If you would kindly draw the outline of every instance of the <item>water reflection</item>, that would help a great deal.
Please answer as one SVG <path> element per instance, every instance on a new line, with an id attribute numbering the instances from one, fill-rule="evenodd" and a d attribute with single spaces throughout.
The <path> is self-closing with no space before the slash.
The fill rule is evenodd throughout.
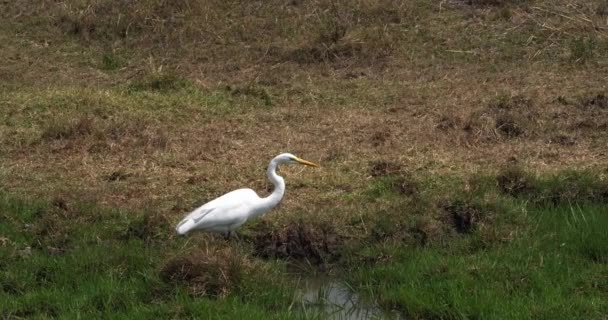
<path id="1" fill-rule="evenodd" d="M 334 279 L 316 278 L 302 280 L 296 294 L 295 303 L 300 305 L 306 313 L 313 313 L 320 314 L 323 319 L 344 320 L 396 319 L 402 319 L 397 312 L 385 310 L 379 307 L 377 303 L 365 299 L 343 284 Z"/>

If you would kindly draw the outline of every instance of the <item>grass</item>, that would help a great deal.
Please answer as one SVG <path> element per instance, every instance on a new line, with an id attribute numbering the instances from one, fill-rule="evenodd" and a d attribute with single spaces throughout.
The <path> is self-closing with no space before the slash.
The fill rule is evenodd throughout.
<path id="1" fill-rule="evenodd" d="M 58 198 L 51 203 L 23 201 L 3 193 L 0 204 L 1 264 L 0 308 L 4 317 L 75 317 L 79 316 L 144 318 L 152 315 L 178 317 L 318 318 L 323 316 L 316 308 L 301 312 L 290 307 L 296 296 L 285 264 L 276 261 L 286 260 L 313 270 L 320 267 L 334 273 L 386 308 L 397 310 L 409 319 L 460 319 L 477 318 L 516 319 L 534 317 L 551 318 L 563 315 L 572 318 L 601 319 L 608 309 L 605 302 L 606 286 L 607 238 L 603 228 L 608 219 L 603 198 L 593 197 L 604 181 L 590 178 L 587 172 L 568 172 L 544 177 L 510 169 L 526 177 L 535 192 L 513 195 L 493 181 L 504 181 L 501 177 L 478 177 L 464 181 L 454 177 L 432 184 L 419 180 L 415 197 L 394 191 L 389 175 L 377 177 L 379 182 L 370 184 L 372 201 L 390 205 L 367 208 L 360 221 L 325 222 L 306 219 L 284 225 L 259 220 L 244 228 L 241 242 L 229 242 L 209 236 L 186 239 L 174 238 L 172 225 L 163 215 L 151 213 L 139 214 L 87 205 L 69 204 Z M 571 181 L 568 191 L 577 190 L 576 195 L 549 201 L 535 201 L 548 194 L 562 195 L 564 180 Z M 470 186 L 468 190 L 453 191 L 464 184 Z"/>
<path id="2" fill-rule="evenodd" d="M 214 252 L 198 252 L 179 241 L 165 239 L 171 227 L 166 225 L 156 226 L 147 218 L 148 229 L 135 233 L 133 226 L 140 224 L 135 216 L 118 211 L 93 208 L 75 208 L 70 211 L 44 204 L 28 204 L 3 195 L 0 204 L 2 215 L 1 231 L 3 243 L 0 253 L 2 257 L 0 285 L 0 310 L 4 318 L 37 317 L 42 318 L 71 317 L 147 318 L 151 316 L 223 318 L 227 316 L 254 318 L 298 318 L 286 311 L 272 312 L 272 307 L 287 310 L 294 292 L 283 282 L 272 280 L 272 271 L 262 265 L 245 267 L 246 262 L 231 250 L 228 254 L 235 257 L 236 270 L 223 275 L 231 278 L 229 282 L 220 282 L 215 288 L 196 290 L 192 286 L 195 278 L 183 283 L 162 274 L 179 272 L 169 269 L 187 267 L 170 255 L 188 259 L 193 256 L 199 261 L 216 258 Z M 226 271 L 225 266 L 211 263 L 209 267 L 218 278 Z M 158 231 L 164 238 L 153 237 Z M 216 257 L 226 258 L 225 254 Z"/>
<path id="3" fill-rule="evenodd" d="M 0 225 L 3 277 L 2 314 L 8 317 L 103 316 L 116 313 L 117 317 L 301 317 L 300 313 L 287 311 L 293 295 L 281 260 L 295 261 L 304 269 L 348 270 L 355 265 L 377 264 L 364 271 L 375 276 L 349 279 L 358 289 L 372 284 L 370 294 L 415 318 L 451 318 L 494 317 L 489 313 L 506 291 L 515 290 L 502 312 L 505 317 L 548 317 L 562 311 L 573 317 L 597 317 L 605 306 L 593 300 L 606 294 L 602 286 L 581 285 L 590 302 L 573 299 L 571 312 L 552 304 L 549 296 L 563 302 L 564 291 L 574 285 L 556 265 L 554 275 L 537 268 L 537 285 L 563 283 L 565 289 L 530 288 L 529 278 L 517 289 L 490 267 L 501 259 L 513 260 L 513 276 L 521 276 L 525 265 L 516 251 L 530 241 L 530 253 L 552 252 L 541 237 L 570 237 L 559 225 L 543 228 L 552 212 L 575 228 L 595 235 L 595 224 L 581 225 L 561 217 L 572 211 L 590 221 L 599 221 L 608 193 L 606 183 L 608 104 L 605 76 L 608 65 L 606 1 L 487 0 L 469 1 L 316 0 L 312 1 L 215 1 L 184 0 L 172 5 L 160 0 L 83 2 L 68 0 L 0 4 L 0 185 L 3 199 Z M 286 151 L 322 164 L 320 169 L 280 168 L 289 190 L 277 211 L 243 229 L 243 245 L 226 245 L 207 235 L 185 242 L 171 236 L 172 225 L 188 210 L 228 191 L 246 186 L 266 195 L 265 167 L 271 156 Z M 543 258 L 547 263 L 572 265 L 601 279 L 605 240 L 600 236 L 581 238 L 573 253 Z M 397 279 L 403 288 L 383 288 L 376 280 L 396 276 L 382 270 L 431 273 L 434 264 L 442 264 L 455 281 L 437 275 L 427 289 L 420 283 Z M 475 304 L 462 292 L 481 280 Z M 477 263 L 486 273 L 474 276 L 462 270 Z M 220 272 L 232 278 L 212 283 L 206 276 Z M 422 262 L 407 266 L 406 258 Z M 419 299 L 409 289 L 425 293 Z"/>
<path id="4" fill-rule="evenodd" d="M 606 233 L 603 227 L 608 219 L 603 192 L 606 182 L 592 177 L 587 172 L 564 172 L 559 174 L 539 177 L 511 168 L 506 172 L 518 172 L 519 185 L 529 189 L 525 192 L 508 195 L 503 187 L 504 174 L 497 177 L 498 184 L 491 186 L 485 178 L 472 179 L 472 197 L 459 191 L 444 212 L 461 219 L 419 220 L 413 228 L 403 230 L 402 220 L 392 218 L 386 223 L 386 214 L 377 226 L 386 233 L 386 226 L 393 233 L 414 233 L 420 242 L 405 241 L 383 237 L 380 241 L 370 242 L 363 252 L 373 262 L 360 267 L 351 267 L 352 273 L 347 278 L 363 292 L 367 292 L 387 308 L 400 310 L 407 319 L 510 319 L 537 318 L 602 319 L 608 309 L 605 299 L 606 295 L 606 257 Z M 436 239 L 437 230 L 428 225 L 439 221 L 450 224 L 457 233 L 446 241 Z M 507 195 L 487 198 L 496 191 Z M 356 258 L 346 266 L 358 265 Z M 482 199 L 494 199 L 484 204 Z"/>
<path id="5" fill-rule="evenodd" d="M 411 319 L 469 319 L 474 318 L 495 319 L 550 318 L 588 319 L 601 319 L 608 310 L 608 306 L 605 302 L 606 292 L 605 234 L 602 228 L 607 219 L 605 205 L 564 206 L 555 208 L 531 210 L 528 214 L 532 227 L 512 242 L 494 245 L 471 252 L 469 247 L 464 250 L 457 245 L 446 248 L 421 248 L 404 251 L 397 248 L 391 249 L 394 255 L 389 263 L 381 266 L 370 266 L 357 272 L 353 280 L 371 291 L 382 304 L 401 310 Z"/>

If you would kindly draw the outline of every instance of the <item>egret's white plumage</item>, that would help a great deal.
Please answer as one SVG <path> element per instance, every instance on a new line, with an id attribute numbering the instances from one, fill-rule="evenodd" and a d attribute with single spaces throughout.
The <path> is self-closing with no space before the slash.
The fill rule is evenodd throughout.
<path id="1" fill-rule="evenodd" d="M 193 230 L 198 230 L 223 233 L 228 235 L 233 231 L 245 223 L 248 219 L 262 215 L 277 205 L 281 200 L 284 194 L 285 188 L 285 183 L 283 178 L 275 172 L 279 164 L 294 164 L 298 163 L 311 166 L 317 166 L 316 164 L 299 158 L 289 153 L 284 153 L 277 156 L 270 161 L 267 172 L 268 178 L 274 185 L 274 190 L 268 197 L 262 198 L 257 195 L 256 192 L 250 189 L 239 189 L 223 195 L 205 204 L 191 212 L 177 225 L 176 230 L 178 234 L 184 235 Z"/>

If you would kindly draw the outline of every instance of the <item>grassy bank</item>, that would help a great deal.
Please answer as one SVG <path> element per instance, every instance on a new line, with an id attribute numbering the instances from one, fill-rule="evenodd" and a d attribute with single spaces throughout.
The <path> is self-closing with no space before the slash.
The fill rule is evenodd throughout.
<path id="1" fill-rule="evenodd" d="M 364 268 L 356 273 L 354 279 L 386 306 L 404 311 L 408 319 L 518 319 L 535 318 L 602 319 L 608 310 L 606 286 L 608 282 L 606 262 L 606 233 L 604 228 L 607 218 L 605 205 L 565 205 L 550 209 L 530 210 L 528 214 L 532 228 L 526 232 L 512 231 L 518 235 L 512 242 L 488 244 L 475 239 L 457 242 L 446 248 L 416 248 L 408 250 L 393 246 L 381 248 L 390 261 L 382 266 L 375 265 Z"/>
<path id="2" fill-rule="evenodd" d="M 1 201 L 2 219 L 0 225 L 2 234 L 0 290 L 2 317 L 6 319 L 32 318 L 79 318 L 104 317 L 134 319 L 143 319 L 152 317 L 173 318 L 216 318 L 237 317 L 259 319 L 295 317 L 287 311 L 294 290 L 276 277 L 277 271 L 271 269 L 271 264 L 261 261 L 255 261 L 227 245 L 205 247 L 205 243 L 189 244 L 171 238 L 171 226 L 165 225 L 150 229 L 145 217 L 118 211 L 93 208 L 67 208 L 53 204 L 31 204 L 3 196 Z M 279 311 L 271 312 L 274 307 Z"/>
<path id="3" fill-rule="evenodd" d="M 506 319 L 566 317 L 570 318 L 601 319 L 606 313 L 608 242 L 605 231 L 607 184 L 584 173 L 569 172 L 547 177 L 536 177 L 519 170 L 509 169 L 497 177 L 481 177 L 465 180 L 451 178 L 438 185 L 418 181 L 416 195 L 398 193 L 404 185 L 385 182 L 401 180 L 394 176 L 378 178 L 386 188 L 378 191 L 378 183 L 370 185 L 370 199 L 398 204 L 389 209 L 367 210 L 360 221 L 333 220 L 322 227 L 310 217 L 281 226 L 257 220 L 242 230 L 242 241 L 228 241 L 208 235 L 178 238 L 173 235 L 172 225 L 160 215 L 139 214 L 90 206 L 24 201 L 3 194 L 1 205 L 2 256 L 1 305 L 2 315 L 7 318 L 34 317 L 88 317 L 145 318 L 150 316 L 223 318 L 227 317 L 264 318 L 311 318 L 322 317 L 314 308 L 302 314 L 295 293 L 298 278 L 321 268 L 341 281 L 346 281 L 362 295 L 377 301 L 382 306 L 414 319 L 466 319 L 475 318 Z M 515 177 L 508 186 L 527 186 L 528 193 L 512 194 L 513 188 L 503 188 L 505 176 Z M 470 185 L 468 191 L 453 192 L 454 186 Z M 294 266 L 305 274 L 293 274 Z"/>

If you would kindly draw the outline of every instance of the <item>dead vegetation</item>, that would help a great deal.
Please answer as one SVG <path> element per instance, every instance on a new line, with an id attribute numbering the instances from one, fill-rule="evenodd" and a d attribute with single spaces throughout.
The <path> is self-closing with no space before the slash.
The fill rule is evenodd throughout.
<path id="1" fill-rule="evenodd" d="M 537 130 L 537 123 L 539 116 L 536 108 L 531 100 L 522 96 L 499 96 L 484 109 L 472 114 L 470 118 L 465 125 L 464 129 L 476 136 L 486 140 L 501 139 L 511 139 L 529 137 L 533 136 Z"/>
<path id="2" fill-rule="evenodd" d="M 244 274 L 253 270 L 253 263 L 233 250 L 233 249 L 226 248 L 213 251 L 205 251 L 201 250 L 192 252 L 171 258 L 166 262 L 160 271 L 160 278 L 167 284 L 173 287 L 177 286 L 186 288 L 191 295 L 198 296 L 206 296 L 214 298 L 219 298 L 224 297 L 231 292 L 238 289 Z"/>
<path id="3" fill-rule="evenodd" d="M 254 245 L 254 255 L 264 258 L 277 259 L 282 259 L 305 263 L 310 265 L 323 267 L 328 264 L 335 261 L 341 255 L 340 247 L 344 241 L 331 224 L 309 221 L 305 222 L 300 220 L 282 227 L 273 226 L 262 223 L 257 226 L 255 234 L 251 240 Z M 263 227 L 264 231 L 260 230 Z"/>
<path id="4" fill-rule="evenodd" d="M 387 0 L 361 1 L 212 1 L 184 0 L 174 4 L 164 0 L 118 1 L 99 0 L 88 3 L 77 1 L 8 2 L 0 4 L 0 35 L 5 45 L 0 57 L 5 63 L 0 66 L 0 173 L 3 188 L 38 196 L 67 195 L 66 202 L 76 198 L 143 211 L 151 203 L 160 211 L 178 215 L 179 209 L 242 186 L 266 187 L 263 168 L 274 154 L 285 151 L 321 161 L 323 170 L 306 171 L 284 168 L 289 183 L 307 185 L 306 192 L 290 194 L 282 205 L 287 216 L 316 202 L 350 212 L 367 186 L 385 178 L 390 191 L 409 199 L 419 192 L 415 176 L 496 170 L 505 159 L 514 155 L 533 170 L 600 167 L 608 161 L 605 154 L 607 117 L 605 82 L 607 62 L 605 7 L 602 1 L 477 1 L 409 2 Z"/>
<path id="5" fill-rule="evenodd" d="M 401 168 L 399 164 L 391 162 L 381 161 L 375 161 L 370 164 L 370 175 L 373 177 L 378 177 L 390 175 L 394 175 L 400 172 Z"/>

